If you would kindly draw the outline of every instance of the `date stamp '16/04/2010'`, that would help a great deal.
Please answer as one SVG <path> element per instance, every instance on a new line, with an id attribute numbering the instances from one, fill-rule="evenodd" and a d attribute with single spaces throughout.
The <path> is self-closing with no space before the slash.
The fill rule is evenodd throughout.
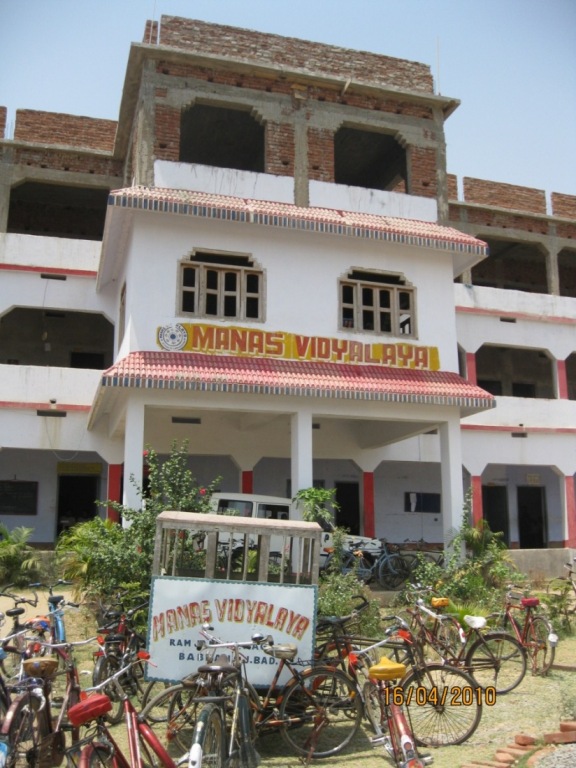
<path id="1" fill-rule="evenodd" d="M 399 686 L 394 686 L 383 689 L 382 693 L 386 706 L 394 705 L 403 706 L 448 706 L 455 707 L 481 705 L 491 706 L 495 705 L 497 693 L 495 688 L 491 686 L 486 687 L 456 686 L 440 688 L 433 686 L 429 688 L 424 686 L 410 686 L 406 688 Z"/>

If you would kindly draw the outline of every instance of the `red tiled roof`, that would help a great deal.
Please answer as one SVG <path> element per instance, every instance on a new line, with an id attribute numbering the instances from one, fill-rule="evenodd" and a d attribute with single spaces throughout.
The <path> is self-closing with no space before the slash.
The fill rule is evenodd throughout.
<path id="1" fill-rule="evenodd" d="M 335 398 L 435 405 L 454 405 L 481 410 L 493 407 L 496 401 L 490 394 L 451 372 L 404 369 L 372 365 L 358 365 L 335 363 L 323 363 L 285 359 L 224 356 L 182 352 L 165 352 L 147 351 L 131 353 L 102 374 L 102 386 L 150 389 L 187 390 L 252 394 Z"/>
<path id="2" fill-rule="evenodd" d="M 424 247 L 486 255 L 488 248 L 484 242 L 454 228 L 425 221 L 315 207 L 301 207 L 291 204 L 184 190 L 152 187 L 136 186 L 113 191 L 109 194 L 108 205 L 115 207 L 184 215 L 252 224 L 256 224 L 322 233 L 383 240 Z"/>

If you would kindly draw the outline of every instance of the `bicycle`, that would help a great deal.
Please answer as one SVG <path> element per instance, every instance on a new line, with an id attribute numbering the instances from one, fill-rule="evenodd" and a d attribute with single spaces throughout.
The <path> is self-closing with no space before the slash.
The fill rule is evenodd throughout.
<path id="1" fill-rule="evenodd" d="M 148 601 L 126 612 L 122 603 L 118 601 L 121 610 L 107 609 L 104 613 L 104 618 L 110 620 L 105 625 L 98 628 L 98 642 L 99 648 L 94 655 L 95 662 L 92 677 L 92 685 L 97 686 L 104 680 L 109 678 L 121 667 L 128 666 L 128 670 L 120 681 L 125 692 L 132 696 L 138 696 L 143 702 L 147 694 L 149 699 L 156 686 L 151 682 L 147 688 L 143 687 L 144 667 L 142 663 L 127 665 L 128 661 L 135 660 L 139 651 L 145 648 L 146 642 L 145 638 L 137 632 L 133 624 L 133 617 L 139 611 L 148 606 Z M 119 723 L 123 716 L 123 701 L 117 694 L 117 686 L 112 686 L 111 690 L 106 692 L 113 703 L 113 708 L 105 715 L 112 724 Z"/>
<path id="2" fill-rule="evenodd" d="M 379 703 L 372 700 L 374 694 L 366 684 L 369 680 L 369 663 L 377 664 L 383 651 L 393 654 L 396 662 L 404 664 L 407 670 L 404 679 L 399 683 L 407 692 L 407 707 L 413 731 L 420 745 L 431 746 L 445 746 L 462 743 L 470 737 L 478 727 L 482 715 L 481 702 L 476 699 L 468 702 L 467 708 L 446 706 L 441 699 L 449 695 L 457 699 L 459 691 L 471 691 L 478 686 L 473 678 L 464 670 L 444 663 L 432 663 L 425 660 L 422 645 L 418 643 L 407 623 L 399 616 L 382 617 L 382 622 L 390 625 L 385 631 L 385 638 L 376 642 L 348 633 L 348 622 L 354 623 L 357 614 L 353 611 L 349 616 L 323 618 L 328 636 L 316 650 L 320 663 L 337 664 L 351 676 L 361 693 L 367 717 L 372 726 L 379 716 Z M 413 693 L 427 691 L 432 692 L 424 707 L 422 701 L 417 703 Z M 439 701 L 433 702 L 434 695 L 440 691 Z"/>
<path id="3" fill-rule="evenodd" d="M 391 551 L 386 543 L 382 542 L 381 550 L 364 550 L 357 547 L 352 543 L 350 549 L 345 549 L 338 553 L 333 550 L 329 551 L 322 566 L 322 571 L 336 566 L 344 574 L 354 572 L 359 580 L 370 584 L 375 578 L 383 589 L 392 590 L 398 588 L 409 576 L 410 572 L 408 566 L 399 554 Z"/>
<path id="4" fill-rule="evenodd" d="M 558 637 L 554 632 L 552 625 L 547 618 L 534 612 L 540 603 L 539 597 L 525 597 L 514 585 L 510 585 L 506 594 L 503 610 L 497 614 L 493 614 L 489 617 L 497 620 L 499 626 L 506 630 L 510 627 L 516 638 L 526 650 L 531 662 L 531 668 L 532 674 L 545 676 L 552 666 L 554 660 Z M 523 612 L 523 619 L 519 620 L 517 616 L 519 612 Z"/>
<path id="5" fill-rule="evenodd" d="M 459 650 L 455 651 L 453 643 L 430 629 L 423 617 L 423 613 L 435 621 L 446 621 L 448 617 L 433 611 L 425 606 L 424 602 L 420 597 L 414 607 L 406 609 L 414 623 L 416 639 L 423 647 L 427 645 L 446 663 L 463 669 L 471 674 L 478 686 L 486 690 L 490 688 L 500 695 L 510 692 L 520 684 L 524 678 L 527 667 L 527 655 L 525 649 L 515 636 L 503 631 L 484 631 L 487 624 L 486 617 L 465 615 L 464 620 L 466 628 L 460 627 L 461 639 Z"/>
<path id="6" fill-rule="evenodd" d="M 564 622 L 569 629 L 571 625 L 570 617 L 576 613 L 576 571 L 572 563 L 568 563 L 563 566 L 569 571 L 566 577 L 555 577 L 547 584 L 547 600 L 552 616 L 562 616 Z M 576 557 L 573 557 L 573 563 L 576 563 Z"/>
<path id="7" fill-rule="evenodd" d="M 291 750 L 302 756 L 320 758 L 335 755 L 346 747 L 359 729 L 363 713 L 362 701 L 354 681 L 342 671 L 328 665 L 306 667 L 302 672 L 296 667 L 307 662 L 297 659 L 297 647 L 289 643 L 276 645 L 270 642 L 261 642 L 264 653 L 280 661 L 268 689 L 260 693 L 250 684 L 246 671 L 246 656 L 240 657 L 241 683 L 249 702 L 254 737 L 267 733 L 278 731 Z M 207 680 L 197 673 L 163 692 L 142 711 L 141 716 L 146 719 L 153 710 L 167 711 L 166 728 L 167 739 L 187 748 L 191 744 L 199 713 L 199 707 L 210 688 Z M 213 656 L 217 650 L 254 647 L 254 639 L 241 643 L 223 643 L 211 634 L 212 628 L 205 624 L 201 631 L 201 637 L 196 646 L 199 651 L 205 650 Z M 225 677 L 219 685 L 231 693 L 237 684 L 237 673 Z M 284 686 L 277 685 L 285 667 L 292 676 Z"/>
<path id="8" fill-rule="evenodd" d="M 24 604 L 37 608 L 38 602 L 38 596 L 36 592 L 32 593 L 33 597 L 27 597 L 6 591 L 15 584 L 8 584 L 0 593 L 0 597 L 8 598 L 14 602 L 14 607 L 5 611 L 5 616 L 13 620 L 9 638 L 3 639 L 0 647 L 3 651 L 0 663 L 3 674 L 9 679 L 17 677 L 21 672 L 21 665 L 24 657 L 40 653 L 41 646 L 37 645 L 37 640 L 43 640 L 46 629 L 44 623 L 31 619 L 21 623 L 20 618 L 26 611 Z M 35 637 L 26 637 L 31 632 L 35 633 Z"/>
<path id="9" fill-rule="evenodd" d="M 66 752 L 66 733 L 71 732 L 72 748 L 79 738 L 79 730 L 70 723 L 68 716 L 70 710 L 82 697 L 78 668 L 73 655 L 72 648 L 94 642 L 95 637 L 87 640 L 55 645 L 46 644 L 59 658 L 51 656 L 35 656 L 23 659 L 24 674 L 13 688 L 13 696 L 0 731 L 0 742 L 5 748 L 5 768 L 14 768 L 24 761 L 31 766 L 40 765 L 44 768 L 60 766 Z M 59 657 L 64 661 L 66 680 L 66 691 L 57 715 L 52 713 L 52 686 L 60 664 Z"/>
<path id="10" fill-rule="evenodd" d="M 130 672 L 130 667 L 148 661 L 149 655 L 144 651 L 139 651 L 136 658 L 131 660 L 98 685 L 86 690 L 90 695 L 69 709 L 68 716 L 73 726 L 77 728 L 85 726 L 88 732 L 77 742 L 75 749 L 80 756 L 76 763 L 81 768 L 96 768 L 100 766 L 115 768 L 175 768 L 187 764 L 192 768 L 189 762 L 189 752 L 176 761 L 171 757 L 150 726 L 137 712 L 123 686 L 120 682 L 120 678 Z M 106 716 L 112 710 L 113 702 L 106 693 L 97 693 L 102 690 L 111 690 L 112 686 L 116 688 L 116 694 L 122 701 L 128 743 L 129 757 L 124 754 Z M 93 729 L 88 728 L 89 723 L 94 723 Z"/>
<path id="11" fill-rule="evenodd" d="M 391 660 L 383 655 L 377 664 L 372 664 L 368 670 L 368 680 L 364 686 L 364 697 L 371 702 L 371 706 L 367 707 L 367 715 L 376 734 L 370 741 L 373 745 L 382 744 L 398 768 L 423 768 L 432 762 L 432 757 L 419 755 L 415 739 L 403 703 L 405 699 L 404 689 L 400 688 L 400 696 L 397 688 L 390 683 L 404 679 L 407 670 L 406 665 Z M 360 651 L 355 654 L 356 658 L 367 651 Z M 375 703 L 379 706 L 379 717 L 377 717 Z"/>

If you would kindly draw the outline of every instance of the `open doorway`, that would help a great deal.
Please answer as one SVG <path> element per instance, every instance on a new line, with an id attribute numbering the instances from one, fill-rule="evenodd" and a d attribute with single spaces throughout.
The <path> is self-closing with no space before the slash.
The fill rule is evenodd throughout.
<path id="1" fill-rule="evenodd" d="M 546 497 L 544 487 L 534 486 L 518 486 L 517 491 L 519 543 L 521 549 L 537 549 L 546 548 L 547 542 Z"/>
<path id="2" fill-rule="evenodd" d="M 99 475 L 60 475 L 58 489 L 58 510 L 57 535 L 77 523 L 92 519 L 100 513 L 95 503 L 98 498 L 99 482 Z"/>
<path id="3" fill-rule="evenodd" d="M 501 532 L 503 535 L 503 540 L 509 547 L 509 526 L 508 507 L 507 486 L 482 486 L 482 502 L 483 516 L 489 526 L 491 531 L 496 532 Z"/>
<path id="4" fill-rule="evenodd" d="M 339 505 L 339 509 L 336 514 L 336 525 L 348 529 L 351 535 L 360 535 L 360 513 L 359 484 L 355 482 L 335 482 L 336 494 L 336 501 Z"/>

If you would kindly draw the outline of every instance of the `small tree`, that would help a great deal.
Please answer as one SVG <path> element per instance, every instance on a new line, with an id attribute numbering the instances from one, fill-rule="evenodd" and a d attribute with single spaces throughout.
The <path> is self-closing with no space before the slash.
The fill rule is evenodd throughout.
<path id="1" fill-rule="evenodd" d="M 33 528 L 17 527 L 10 531 L 4 524 L 0 524 L 0 583 L 12 583 L 23 584 L 35 579 L 40 569 L 40 562 L 33 549 L 28 543 L 29 539 L 33 532 Z"/>
<path id="2" fill-rule="evenodd" d="M 188 467 L 188 442 L 184 440 L 180 448 L 174 440 L 169 458 L 161 462 L 156 451 L 149 447 L 145 453 L 149 471 L 147 487 L 138 485 L 132 475 L 130 480 L 135 486 L 142 505 L 138 511 L 114 501 L 100 502 L 100 506 L 113 508 L 130 525 L 126 527 L 98 518 L 76 525 L 60 536 L 57 545 L 59 560 L 63 563 L 65 576 L 79 580 L 83 592 L 98 596 L 110 595 L 125 585 L 125 579 L 129 579 L 130 589 L 139 593 L 150 589 L 151 574 L 156 530 L 156 519 L 159 513 L 167 509 L 201 513 L 212 512 L 210 500 L 218 479 L 205 487 L 199 485 Z"/>
<path id="3" fill-rule="evenodd" d="M 303 520 L 309 522 L 323 522 L 334 527 L 334 513 L 341 509 L 335 498 L 336 489 L 328 489 L 311 487 L 299 490 L 293 500 L 302 504 L 303 514 L 302 512 Z"/>

